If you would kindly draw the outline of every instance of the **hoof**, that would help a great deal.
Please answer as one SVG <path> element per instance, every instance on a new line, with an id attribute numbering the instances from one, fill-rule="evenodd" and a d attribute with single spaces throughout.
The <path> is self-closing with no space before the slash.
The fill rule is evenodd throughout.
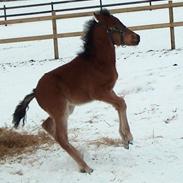
<path id="1" fill-rule="evenodd" d="M 131 140 L 127 142 L 123 142 L 123 145 L 125 149 L 129 149 L 129 145 L 133 145 L 133 140 Z"/>
<path id="2" fill-rule="evenodd" d="M 123 144 L 124 148 L 128 150 L 129 150 L 129 144 Z"/>
<path id="3" fill-rule="evenodd" d="M 80 171 L 82 173 L 86 173 L 91 174 L 93 171 L 93 169 L 89 168 L 83 169 L 85 168 L 81 168 Z"/>
<path id="4" fill-rule="evenodd" d="M 129 144 L 133 145 L 133 140 L 131 140 L 130 139 Z"/>

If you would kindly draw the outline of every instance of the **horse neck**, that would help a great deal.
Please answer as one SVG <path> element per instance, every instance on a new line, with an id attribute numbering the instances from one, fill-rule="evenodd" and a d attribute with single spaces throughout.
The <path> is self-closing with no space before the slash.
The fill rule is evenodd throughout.
<path id="1" fill-rule="evenodd" d="M 94 42 L 93 42 L 95 50 L 95 55 L 97 59 L 96 61 L 99 63 L 106 64 L 115 65 L 115 48 L 112 42 L 111 38 L 108 34 L 106 28 L 101 26 L 97 26 L 94 31 L 94 35 L 93 38 Z"/>

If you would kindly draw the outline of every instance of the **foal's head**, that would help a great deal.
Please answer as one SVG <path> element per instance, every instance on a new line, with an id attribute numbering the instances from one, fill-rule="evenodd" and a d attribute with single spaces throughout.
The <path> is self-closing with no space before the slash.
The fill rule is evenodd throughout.
<path id="1" fill-rule="evenodd" d="M 140 36 L 129 29 L 117 18 L 115 16 L 111 15 L 109 11 L 107 10 L 102 10 L 102 11 L 94 13 L 94 15 L 97 21 L 103 25 L 107 28 L 108 32 L 111 36 L 113 43 L 114 44 L 118 46 L 123 45 L 129 45 L 127 46 L 134 45 L 138 45 L 140 41 Z"/>

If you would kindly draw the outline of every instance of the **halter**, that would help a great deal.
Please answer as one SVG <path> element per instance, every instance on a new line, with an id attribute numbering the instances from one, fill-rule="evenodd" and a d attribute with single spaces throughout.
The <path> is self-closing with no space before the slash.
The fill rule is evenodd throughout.
<path id="1" fill-rule="evenodd" d="M 114 42 L 112 37 L 112 33 L 116 32 L 120 34 L 121 36 L 121 41 L 123 45 L 124 41 L 124 38 L 123 40 L 124 35 L 124 31 L 123 31 L 120 29 L 113 27 L 111 27 L 107 29 L 107 31 L 109 34 L 112 40 L 112 42 Z"/>
<path id="2" fill-rule="evenodd" d="M 123 40 L 124 34 L 125 31 L 123 30 L 122 32 L 122 30 L 118 28 L 112 27 L 107 28 L 107 26 L 102 23 L 100 23 L 95 17 L 94 19 L 97 23 L 97 24 L 102 26 L 106 28 L 107 29 L 107 33 L 108 33 L 111 39 L 113 44 L 114 44 L 113 38 L 112 37 L 112 33 L 115 32 L 120 33 L 121 37 L 121 40 L 122 44 L 124 43 L 124 38 Z M 124 46 L 124 45 L 121 45 L 123 46 Z"/>

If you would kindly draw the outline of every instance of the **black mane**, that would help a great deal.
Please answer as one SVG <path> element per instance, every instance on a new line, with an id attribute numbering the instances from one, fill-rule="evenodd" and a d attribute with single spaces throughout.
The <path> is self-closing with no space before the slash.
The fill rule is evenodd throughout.
<path id="1" fill-rule="evenodd" d="M 88 57 L 92 55 L 93 47 L 94 46 L 93 43 L 93 31 L 96 25 L 98 25 L 98 23 L 93 19 L 91 20 L 90 20 L 85 24 L 84 31 L 84 36 L 82 37 L 83 43 L 84 41 L 83 46 L 83 50 L 77 55 L 84 57 Z M 106 9 L 101 10 L 103 11 L 99 11 L 94 14 L 97 14 L 95 15 L 100 14 L 104 16 L 110 16 L 110 12 Z"/>
<path id="2" fill-rule="evenodd" d="M 92 20 L 90 20 L 85 24 L 84 31 L 84 36 L 82 37 L 83 43 L 84 41 L 83 46 L 83 51 L 78 54 L 78 55 L 83 57 L 87 57 L 92 55 L 93 41 L 93 31 L 97 23 L 93 18 Z"/>

